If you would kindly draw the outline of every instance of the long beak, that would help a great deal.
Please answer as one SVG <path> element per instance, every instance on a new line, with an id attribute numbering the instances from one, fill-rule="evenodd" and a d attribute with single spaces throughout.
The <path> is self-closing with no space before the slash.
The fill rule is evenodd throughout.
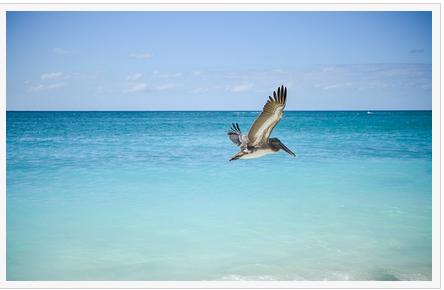
<path id="1" fill-rule="evenodd" d="M 289 155 L 296 156 L 292 151 L 281 142 L 280 143 L 281 148 L 289 154 Z"/>

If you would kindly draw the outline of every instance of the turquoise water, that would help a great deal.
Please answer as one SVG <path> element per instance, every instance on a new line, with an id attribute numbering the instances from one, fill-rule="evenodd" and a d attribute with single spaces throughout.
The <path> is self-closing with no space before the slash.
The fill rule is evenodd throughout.
<path id="1" fill-rule="evenodd" d="M 431 280 L 431 170 L 431 112 L 363 112 L 288 112 L 272 133 L 297 154 L 296 159 L 282 152 L 257 159 L 227 162 L 238 150 L 226 137 L 230 122 L 238 122 L 245 132 L 258 112 L 7 112 L 7 280 Z"/>

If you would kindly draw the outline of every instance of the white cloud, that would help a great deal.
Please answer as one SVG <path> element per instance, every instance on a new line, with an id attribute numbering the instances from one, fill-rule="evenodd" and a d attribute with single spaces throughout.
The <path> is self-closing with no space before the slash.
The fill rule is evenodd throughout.
<path id="1" fill-rule="evenodd" d="M 191 88 L 191 93 L 203 93 L 208 91 L 209 89 L 205 87 L 197 87 L 192 89 Z"/>
<path id="2" fill-rule="evenodd" d="M 353 84 L 350 82 L 342 82 L 338 83 L 334 83 L 324 84 L 319 84 L 315 86 L 318 87 L 319 87 L 325 90 L 336 89 L 340 88 L 347 87 L 351 86 Z"/>
<path id="3" fill-rule="evenodd" d="M 141 80 L 143 75 L 140 73 L 132 73 L 134 74 L 127 75 L 126 78 L 126 89 L 123 91 L 126 93 L 133 93 L 143 91 L 147 89 L 148 88 L 148 84 L 142 81 Z"/>
<path id="4" fill-rule="evenodd" d="M 127 81 L 134 82 L 138 80 L 142 77 L 142 74 L 140 73 L 135 73 L 131 75 L 128 75 L 126 78 Z"/>
<path id="5" fill-rule="evenodd" d="M 183 76 L 183 74 L 182 72 L 170 73 L 162 73 L 156 70 L 154 71 L 153 72 L 153 76 L 157 78 L 169 79 L 174 78 L 178 78 L 182 76 Z"/>
<path id="6" fill-rule="evenodd" d="M 38 84 L 30 87 L 29 90 L 29 91 L 34 92 L 50 90 L 56 89 L 65 86 L 65 83 L 55 83 L 51 84 Z"/>
<path id="7" fill-rule="evenodd" d="M 165 84 L 157 86 L 154 88 L 159 91 L 167 90 L 175 88 L 175 85 L 173 84 Z"/>
<path id="8" fill-rule="evenodd" d="M 332 66 L 328 66 L 321 68 L 320 73 L 322 73 L 326 76 L 333 76 L 336 74 L 345 74 L 350 73 L 350 69 L 353 68 L 354 65 L 330 65 Z"/>
<path id="9" fill-rule="evenodd" d="M 56 47 L 57 48 L 53 48 L 53 52 L 57 54 L 64 55 L 70 54 L 73 52 L 70 50 L 68 50 Z"/>
<path id="10" fill-rule="evenodd" d="M 130 53 L 129 56 L 130 58 L 147 59 L 151 58 L 154 55 L 152 54 L 147 52 L 143 52 L 141 53 Z"/>
<path id="11" fill-rule="evenodd" d="M 236 92 L 235 93 L 247 91 L 253 87 L 253 85 L 251 84 L 239 84 L 229 88 L 228 90 L 232 92 Z"/>
<path id="12" fill-rule="evenodd" d="M 47 72 L 49 73 L 44 73 L 41 75 L 41 79 L 44 80 L 59 79 L 65 76 L 64 75 L 62 72 Z"/>
<path id="13" fill-rule="evenodd" d="M 64 74 L 66 78 L 84 79 L 96 79 L 103 76 L 105 72 L 102 70 L 96 70 L 95 72 L 87 73 L 83 72 L 79 73 L 80 72 L 74 72 L 68 75 Z"/>
<path id="14" fill-rule="evenodd" d="M 127 93 L 133 93 L 142 91 L 147 89 L 148 85 L 146 83 L 136 82 L 134 83 L 129 83 L 127 89 L 124 91 Z"/>

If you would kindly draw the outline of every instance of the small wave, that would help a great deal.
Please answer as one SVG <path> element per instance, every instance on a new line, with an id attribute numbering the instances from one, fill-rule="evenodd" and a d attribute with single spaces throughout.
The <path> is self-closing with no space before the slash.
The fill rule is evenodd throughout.
<path id="1" fill-rule="evenodd" d="M 63 141 L 64 139 L 63 137 L 57 136 L 55 137 L 23 137 L 19 138 L 19 141 L 24 142 L 44 142 Z"/>
<path id="2" fill-rule="evenodd" d="M 219 280 L 228 281 L 271 281 L 280 280 L 275 277 L 271 275 L 241 275 L 232 274 L 224 276 Z"/>
<path id="3" fill-rule="evenodd" d="M 236 111 L 238 112 L 233 112 L 235 116 L 246 116 L 255 115 L 261 112 L 259 111 Z"/>

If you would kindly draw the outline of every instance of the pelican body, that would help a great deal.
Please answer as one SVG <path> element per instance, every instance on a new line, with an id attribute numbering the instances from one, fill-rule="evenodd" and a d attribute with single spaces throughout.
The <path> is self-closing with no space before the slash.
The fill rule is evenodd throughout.
<path id="1" fill-rule="evenodd" d="M 228 134 L 229 138 L 235 145 L 239 146 L 241 150 L 230 159 L 230 161 L 240 159 L 248 159 L 257 158 L 269 154 L 276 153 L 282 149 L 292 156 L 296 155 L 277 138 L 269 138 L 272 131 L 282 117 L 286 103 L 287 91 L 287 87 L 282 86 L 273 92 L 273 97 L 269 96 L 269 99 L 265 105 L 262 112 L 252 125 L 247 136 L 242 133 L 239 126 L 237 123 L 233 123 Z"/>

